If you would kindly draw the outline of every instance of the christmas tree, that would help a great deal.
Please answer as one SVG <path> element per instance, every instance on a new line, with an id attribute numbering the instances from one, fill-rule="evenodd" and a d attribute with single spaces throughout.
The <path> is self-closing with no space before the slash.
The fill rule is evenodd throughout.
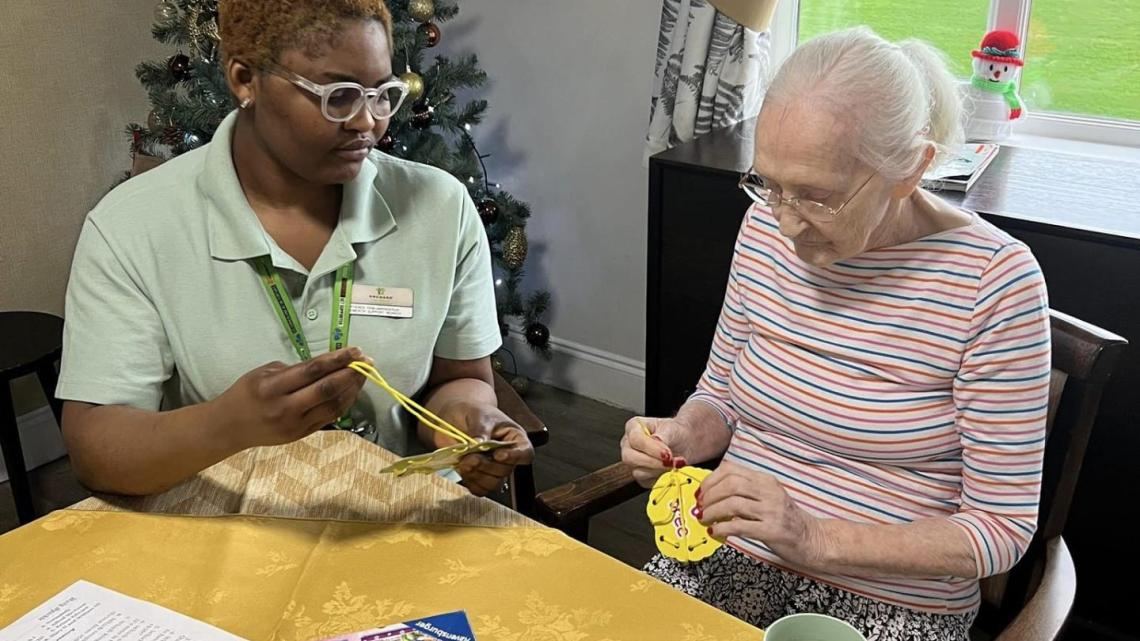
<path id="1" fill-rule="evenodd" d="M 388 0 L 394 23 L 393 69 L 409 85 L 411 108 L 404 107 L 393 117 L 386 135 L 377 142 L 380 150 L 394 156 L 443 168 L 465 184 L 476 204 L 490 241 L 500 326 L 506 336 L 506 318 L 522 318 L 528 344 L 544 353 L 549 351 L 549 329 L 540 321 L 550 301 L 548 292 L 536 291 L 525 297 L 520 287 L 527 250 L 526 225 L 531 209 L 490 181 L 485 164 L 486 155 L 480 154 L 472 133 L 487 111 L 487 101 L 475 99 L 459 104 L 456 94 L 478 88 L 487 80 L 474 54 L 453 59 L 437 55 L 429 60 L 427 50 L 438 45 L 443 35 L 439 25 L 458 15 L 456 3 L 433 0 Z M 217 0 L 161 0 L 155 10 L 154 38 L 176 50 L 167 60 L 140 63 L 135 73 L 147 91 L 152 109 L 145 124 L 133 123 L 128 126 L 136 170 L 199 147 L 209 141 L 220 122 L 236 107 L 227 87 L 221 65 Z"/>

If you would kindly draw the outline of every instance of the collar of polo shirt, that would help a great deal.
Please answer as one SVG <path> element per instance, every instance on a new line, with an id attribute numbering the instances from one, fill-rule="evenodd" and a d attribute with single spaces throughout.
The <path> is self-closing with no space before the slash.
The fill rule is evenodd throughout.
<path id="1" fill-rule="evenodd" d="M 270 254 L 276 267 L 298 269 L 299 265 L 286 254 L 275 247 L 265 232 L 245 197 L 233 163 L 231 145 L 237 111 L 225 118 L 218 128 L 208 149 L 206 166 L 196 182 L 208 205 L 209 248 L 212 257 L 219 260 L 245 260 Z M 339 265 L 357 259 L 353 244 L 373 242 L 396 230 L 397 226 L 391 211 L 375 184 L 377 169 L 373 163 L 365 162 L 357 176 L 344 186 L 340 221 L 329 242 L 329 247 L 311 272 L 314 277 L 334 271 Z"/>

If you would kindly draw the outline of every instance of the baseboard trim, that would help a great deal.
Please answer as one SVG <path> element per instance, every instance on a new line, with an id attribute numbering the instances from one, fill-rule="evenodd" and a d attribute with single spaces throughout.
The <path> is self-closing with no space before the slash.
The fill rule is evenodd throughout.
<path id="1" fill-rule="evenodd" d="M 66 454 L 56 422 L 49 406 L 45 406 L 27 413 L 17 418 L 17 423 L 26 469 L 31 470 L 62 457 Z M 7 482 L 8 475 L 4 462 L 0 459 L 0 482 Z"/>
<path id="2" fill-rule="evenodd" d="M 527 344 L 521 327 L 512 327 L 504 343 L 517 360 L 520 373 L 534 380 L 590 398 L 636 412 L 644 411 L 645 362 L 554 336 L 550 338 L 551 356 L 549 360 L 538 354 Z M 508 357 L 506 365 L 509 371 L 511 365 Z"/>

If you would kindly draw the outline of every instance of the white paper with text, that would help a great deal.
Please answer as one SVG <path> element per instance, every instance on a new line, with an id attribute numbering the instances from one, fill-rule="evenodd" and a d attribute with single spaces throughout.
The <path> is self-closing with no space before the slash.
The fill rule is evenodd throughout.
<path id="1" fill-rule="evenodd" d="M 12 624 L 0 631 L 0 641 L 245 641 L 240 638 L 204 623 L 157 605 L 136 599 L 85 581 L 78 581 Z"/>

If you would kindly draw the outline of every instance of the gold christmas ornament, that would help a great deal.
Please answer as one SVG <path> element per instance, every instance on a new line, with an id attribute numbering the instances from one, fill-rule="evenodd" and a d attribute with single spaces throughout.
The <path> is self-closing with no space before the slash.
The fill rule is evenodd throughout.
<path id="1" fill-rule="evenodd" d="M 497 355 L 491 355 L 491 362 L 494 372 L 502 372 L 504 368 L 504 364 L 501 358 Z"/>
<path id="2" fill-rule="evenodd" d="M 201 7 L 196 3 L 188 9 L 187 20 L 187 32 L 191 46 L 189 48 L 191 57 L 196 58 L 201 49 L 201 44 L 202 34 L 199 23 L 201 12 Z"/>
<path id="3" fill-rule="evenodd" d="M 192 58 L 211 56 L 219 43 L 220 39 L 219 29 L 216 17 L 209 14 L 204 15 L 202 6 L 195 4 L 188 9 L 187 18 L 187 33 L 191 45 L 190 50 Z"/>
<path id="4" fill-rule="evenodd" d="M 398 77 L 408 86 L 408 100 L 415 101 L 424 95 L 425 87 L 423 77 L 409 69 Z"/>
<path id="5" fill-rule="evenodd" d="M 435 14 L 435 9 L 433 0 L 410 0 L 408 5 L 410 14 L 417 22 L 425 23 L 431 21 Z"/>
<path id="6" fill-rule="evenodd" d="M 527 255 L 528 249 L 528 242 L 523 228 L 517 226 L 510 229 L 503 241 L 503 254 L 504 262 L 509 269 L 516 270 L 522 267 Z"/>
<path id="7" fill-rule="evenodd" d="M 216 18 L 211 18 L 201 25 L 201 32 L 212 44 L 216 45 L 220 40 L 220 33 L 218 23 Z"/>

